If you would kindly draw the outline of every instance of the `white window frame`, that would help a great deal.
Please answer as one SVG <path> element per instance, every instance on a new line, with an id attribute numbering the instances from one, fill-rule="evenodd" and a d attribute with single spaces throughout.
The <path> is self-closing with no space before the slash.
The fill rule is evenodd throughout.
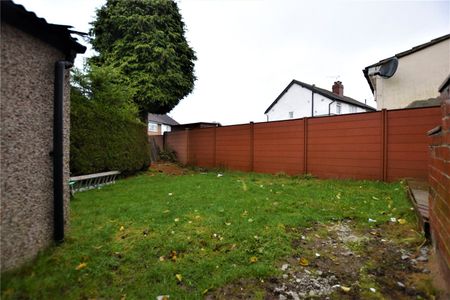
<path id="1" fill-rule="evenodd" d="M 158 124 L 153 122 L 148 122 L 148 131 L 151 132 L 158 132 Z"/>

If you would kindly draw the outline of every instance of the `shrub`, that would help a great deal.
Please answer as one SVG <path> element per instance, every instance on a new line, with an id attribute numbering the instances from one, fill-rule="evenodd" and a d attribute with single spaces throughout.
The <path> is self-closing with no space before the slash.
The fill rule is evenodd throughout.
<path id="1" fill-rule="evenodd" d="M 174 163 L 177 162 L 177 156 L 175 151 L 168 149 L 166 149 L 159 152 L 159 159 L 163 161 L 174 162 Z"/>
<path id="2" fill-rule="evenodd" d="M 133 118 L 119 110 L 101 102 L 90 101 L 73 90 L 71 100 L 71 124 L 70 167 L 72 175 L 88 174 L 113 170 L 118 170 L 126 174 L 133 173 L 148 167 L 150 160 L 150 152 L 145 125 L 137 119 Z"/>

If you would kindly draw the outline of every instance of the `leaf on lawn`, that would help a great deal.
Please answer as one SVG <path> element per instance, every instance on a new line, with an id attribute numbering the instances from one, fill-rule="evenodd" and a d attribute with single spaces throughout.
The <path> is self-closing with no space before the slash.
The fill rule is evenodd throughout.
<path id="1" fill-rule="evenodd" d="M 339 192 L 336 196 L 337 199 L 341 199 L 341 194 Z"/>
<path id="2" fill-rule="evenodd" d="M 225 224 L 226 226 L 230 226 L 232 224 L 230 222 L 226 222 Z"/>
<path id="3" fill-rule="evenodd" d="M 348 292 L 352 289 L 349 287 L 344 286 L 340 286 L 341 290 L 347 293 Z"/>
<path id="4" fill-rule="evenodd" d="M 124 226 L 121 226 L 119 229 L 119 231 L 124 231 L 125 227 L 124 229 Z"/>
<path id="5" fill-rule="evenodd" d="M 174 221 L 175 222 L 179 222 L 180 219 L 179 218 L 175 218 Z"/>
<path id="6" fill-rule="evenodd" d="M 204 289 L 206 290 L 203 290 L 202 294 L 205 295 L 208 291 L 208 289 Z"/>
<path id="7" fill-rule="evenodd" d="M 176 262 L 177 260 L 177 252 L 175 251 L 171 251 L 170 256 L 169 256 L 172 261 Z"/>
<path id="8" fill-rule="evenodd" d="M 168 295 L 159 295 L 158 297 L 157 295 L 157 300 L 169 300 L 170 296 Z"/>
<path id="9" fill-rule="evenodd" d="M 249 218 L 248 221 L 250 223 L 254 221 L 252 218 Z"/>
<path id="10" fill-rule="evenodd" d="M 164 214 L 165 212 L 165 214 L 170 212 L 170 210 L 166 209 L 168 210 L 163 211 Z"/>
<path id="11" fill-rule="evenodd" d="M 372 196 L 372 199 L 377 200 L 378 200 L 380 199 L 374 196 Z"/>
<path id="12" fill-rule="evenodd" d="M 256 256 L 252 256 L 252 258 L 251 256 L 249 260 L 250 262 L 251 263 L 255 263 L 259 260 L 258 259 Z"/>
<path id="13" fill-rule="evenodd" d="M 402 225 L 405 224 L 406 224 L 406 220 L 404 219 L 398 219 L 398 223 Z"/>
<path id="14" fill-rule="evenodd" d="M 168 196 L 172 196 L 174 194 L 172 193 L 168 193 Z"/>
<path id="15" fill-rule="evenodd" d="M 175 276 L 178 281 L 181 282 L 183 279 L 182 275 L 180 274 L 176 274 Z"/>
<path id="16" fill-rule="evenodd" d="M 305 258 L 303 257 L 299 259 L 299 265 L 303 266 L 305 267 L 309 265 L 309 261 Z"/>
<path id="17" fill-rule="evenodd" d="M 240 215 L 243 216 L 247 216 L 248 215 L 248 211 L 246 210 Z"/>
<path id="18" fill-rule="evenodd" d="M 159 259 L 159 261 L 164 261 L 165 259 L 165 257 L 164 256 L 160 256 Z"/>
<path id="19" fill-rule="evenodd" d="M 81 270 L 86 268 L 87 267 L 87 263 L 83 263 L 85 262 L 81 263 L 76 267 L 76 270 Z"/>

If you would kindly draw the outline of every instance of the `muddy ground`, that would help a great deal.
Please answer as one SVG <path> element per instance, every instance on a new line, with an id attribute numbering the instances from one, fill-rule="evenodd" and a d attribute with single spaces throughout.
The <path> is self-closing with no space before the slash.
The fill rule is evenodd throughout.
<path id="1" fill-rule="evenodd" d="M 292 243 L 298 254 L 284 261 L 279 264 L 280 276 L 264 280 L 242 280 L 216 290 L 208 295 L 207 299 L 307 299 L 311 298 L 324 299 L 443 299 L 432 285 L 432 276 L 428 263 L 430 252 L 430 247 L 424 240 L 424 244 L 410 243 L 418 240 L 418 233 L 409 226 L 399 224 L 395 222 L 363 229 L 357 227 L 355 222 L 351 220 L 345 220 L 340 222 L 325 224 L 318 224 L 308 228 L 290 228 L 296 238 Z"/>

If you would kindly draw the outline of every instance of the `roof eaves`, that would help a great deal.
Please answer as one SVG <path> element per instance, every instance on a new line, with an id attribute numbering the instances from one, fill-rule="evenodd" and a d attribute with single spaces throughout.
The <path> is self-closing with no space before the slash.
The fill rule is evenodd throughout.
<path id="1" fill-rule="evenodd" d="M 34 36 L 60 50 L 66 55 L 67 60 L 73 61 L 77 53 L 83 53 L 86 51 L 86 47 L 78 43 L 76 38 L 71 37 L 71 33 L 80 34 L 84 34 L 82 33 L 70 30 L 71 26 L 67 25 L 49 24 L 44 18 L 40 18 L 33 12 L 26 10 L 24 6 L 16 4 L 10 0 L 1 0 L 1 20 L 17 28 Z"/>

